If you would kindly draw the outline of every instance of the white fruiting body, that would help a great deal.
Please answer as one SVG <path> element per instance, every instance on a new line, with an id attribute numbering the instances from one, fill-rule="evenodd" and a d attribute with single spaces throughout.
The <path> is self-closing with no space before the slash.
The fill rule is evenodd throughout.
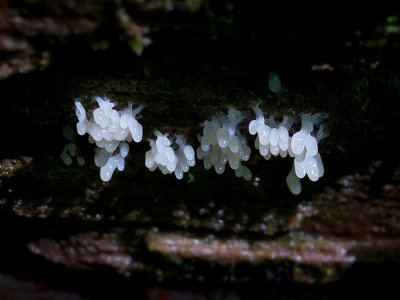
<path id="1" fill-rule="evenodd" d="M 109 181 L 113 173 L 116 168 L 121 171 L 124 169 L 125 163 L 124 159 L 128 155 L 129 149 L 127 142 L 135 141 L 140 142 L 143 136 L 143 129 L 141 125 L 136 119 L 136 115 L 142 110 L 143 106 L 140 106 L 132 111 L 132 103 L 128 102 L 128 107 L 120 111 L 114 109 L 116 104 L 112 102 L 107 98 L 95 97 L 99 107 L 94 110 L 91 117 L 87 120 L 86 112 L 79 100 L 75 100 L 76 114 L 79 120 L 76 126 L 78 134 L 82 135 L 89 133 L 89 142 L 96 143 L 98 148 L 95 155 L 95 164 L 102 169 L 100 171 L 100 176 L 103 181 Z"/>
<path id="2" fill-rule="evenodd" d="M 177 179 L 182 179 L 184 173 L 188 172 L 190 167 L 195 166 L 195 158 L 193 146 L 186 145 L 186 139 L 181 135 L 177 135 L 172 138 L 168 138 L 168 133 L 163 135 L 158 131 L 153 132 L 157 137 L 155 141 L 150 139 L 149 141 L 151 149 L 145 153 L 145 165 L 150 171 L 154 171 L 158 167 L 164 175 L 174 173 Z"/>
<path id="3" fill-rule="evenodd" d="M 211 121 L 206 120 L 203 124 L 203 135 L 198 137 L 201 144 L 197 151 L 197 155 L 198 159 L 203 159 L 204 167 L 209 170 L 213 165 L 215 170 L 218 174 L 222 174 L 225 170 L 225 165 L 228 163 L 231 168 L 235 170 L 236 176 L 241 177 L 247 180 L 251 179 L 252 175 L 249 169 L 240 162 L 249 160 L 251 149 L 247 146 L 247 142 L 245 139 L 240 133 L 238 125 L 241 123 L 244 118 L 240 112 L 230 107 L 227 114 L 218 113 L 212 117 Z"/>
<path id="4" fill-rule="evenodd" d="M 266 160 L 270 159 L 271 155 L 285 157 L 289 156 L 294 158 L 294 162 L 293 167 L 286 180 L 288 187 L 293 194 L 299 194 L 301 190 L 300 178 L 304 178 L 307 175 L 311 181 L 316 181 L 324 174 L 324 169 L 321 157 L 318 151 L 318 142 L 327 135 L 323 130 L 323 126 L 320 125 L 322 114 L 305 114 L 301 115 L 301 129 L 291 136 L 289 132 L 293 124 L 296 120 L 296 117 L 284 116 L 281 123 L 277 123 L 272 115 L 266 120 L 263 113 L 257 104 L 252 107 L 256 115 L 256 119 L 249 122 L 249 132 L 252 136 L 257 134 L 255 141 L 255 147 Z M 316 126 L 320 126 L 318 132 L 313 128 Z"/>

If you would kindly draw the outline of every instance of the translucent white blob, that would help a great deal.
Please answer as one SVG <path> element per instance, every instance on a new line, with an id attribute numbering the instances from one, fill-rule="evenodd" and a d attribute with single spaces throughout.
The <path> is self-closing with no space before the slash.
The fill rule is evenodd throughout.
<path id="1" fill-rule="evenodd" d="M 307 138 L 306 138 L 304 143 L 308 153 L 309 154 L 312 156 L 316 155 L 318 152 L 318 146 L 316 138 L 308 134 Z"/>
<path id="2" fill-rule="evenodd" d="M 102 141 L 97 141 L 95 142 L 96 146 L 100 148 L 104 148 L 105 146 L 106 141 L 104 140 L 100 140 Z"/>
<path id="3" fill-rule="evenodd" d="M 123 158 L 122 157 L 118 160 L 118 164 L 117 167 L 119 171 L 123 171 L 125 167 L 125 162 Z"/>
<path id="4" fill-rule="evenodd" d="M 300 153 L 301 154 L 295 155 L 295 159 L 297 162 L 301 162 L 304 161 L 305 158 L 307 153 L 306 149 L 302 149 L 304 150 Z"/>
<path id="5" fill-rule="evenodd" d="M 279 154 L 282 158 L 285 158 L 286 157 L 288 153 L 287 150 L 281 150 L 280 149 Z"/>
<path id="6" fill-rule="evenodd" d="M 187 162 L 190 167 L 193 167 L 195 164 L 195 159 L 191 159 L 193 160 L 188 160 Z"/>
<path id="7" fill-rule="evenodd" d="M 231 168 L 233 169 L 237 169 L 239 166 L 239 162 L 240 164 L 239 158 L 235 156 L 235 155 L 230 152 L 228 154 L 228 162 Z"/>
<path id="8" fill-rule="evenodd" d="M 170 147 L 166 147 L 165 149 L 165 153 L 166 157 L 170 162 L 174 162 L 175 161 L 175 157 L 174 150 Z"/>
<path id="9" fill-rule="evenodd" d="M 182 170 L 178 169 L 177 167 L 174 172 L 175 176 L 178 180 L 181 180 L 183 178 L 183 174 Z"/>
<path id="10" fill-rule="evenodd" d="M 268 154 L 264 156 L 264 159 L 267 160 L 271 159 L 271 152 L 268 152 Z"/>
<path id="11" fill-rule="evenodd" d="M 145 166 L 150 169 L 154 166 L 154 157 L 151 151 L 152 150 L 150 150 L 145 153 Z"/>
<path id="12" fill-rule="evenodd" d="M 108 115 L 108 116 L 110 119 L 110 125 L 113 121 L 113 123 L 119 123 L 120 121 L 120 117 L 118 111 L 117 111 L 113 109 Z"/>
<path id="13" fill-rule="evenodd" d="M 305 163 L 304 161 L 300 162 L 299 162 L 296 160 L 294 160 L 294 164 L 296 176 L 299 178 L 304 178 L 304 177 L 306 174 L 306 170 Z"/>
<path id="14" fill-rule="evenodd" d="M 192 146 L 188 145 L 186 146 L 185 147 L 183 151 L 185 156 L 187 160 L 193 160 L 194 158 L 194 150 Z"/>
<path id="15" fill-rule="evenodd" d="M 318 167 L 319 177 L 322 177 L 324 174 L 324 167 L 321 157 L 319 153 L 317 153 L 314 157 L 317 163 Z"/>
<path id="16" fill-rule="evenodd" d="M 278 129 L 279 135 L 279 137 L 282 141 L 287 142 L 289 138 L 289 136 L 288 129 L 286 127 L 282 126 L 281 125 Z"/>
<path id="17" fill-rule="evenodd" d="M 246 144 L 243 148 L 243 153 L 242 160 L 244 161 L 248 161 L 250 157 L 251 151 L 250 146 L 249 148 Z"/>
<path id="18" fill-rule="evenodd" d="M 218 164 L 218 163 L 214 165 L 214 170 L 215 168 L 216 173 L 221 174 L 223 173 L 225 169 L 225 165 L 223 164 Z"/>
<path id="19" fill-rule="evenodd" d="M 279 148 L 283 151 L 287 151 L 289 147 L 289 139 L 286 141 L 281 140 L 283 139 L 279 139 Z"/>
<path id="20" fill-rule="evenodd" d="M 102 180 L 106 182 L 110 180 L 112 176 L 114 171 L 116 168 L 118 164 L 118 159 L 117 159 L 114 157 L 110 157 L 106 164 L 107 165 L 102 166 L 100 170 L 100 176 Z"/>
<path id="21" fill-rule="evenodd" d="M 210 147 L 210 145 L 208 144 L 201 144 L 201 149 L 205 152 L 209 151 Z"/>
<path id="22" fill-rule="evenodd" d="M 110 124 L 108 128 L 108 130 L 110 133 L 114 133 L 120 130 L 122 128 L 120 127 L 118 122 L 114 122 Z"/>
<path id="23" fill-rule="evenodd" d="M 183 160 L 179 160 L 179 168 L 184 172 L 188 172 L 189 168 L 189 166 L 186 160 L 182 159 Z"/>
<path id="24" fill-rule="evenodd" d="M 270 142 L 271 146 L 275 147 L 276 146 L 278 145 L 279 141 L 279 133 L 277 128 L 272 128 L 270 134 Z"/>
<path id="25" fill-rule="evenodd" d="M 301 131 L 299 131 L 292 136 L 291 143 L 290 148 L 291 146 L 291 151 L 296 155 L 301 153 L 303 151 L 304 147 L 304 143 L 307 136 L 305 132 Z"/>
<path id="26" fill-rule="evenodd" d="M 129 151 L 129 146 L 128 144 L 124 142 L 125 143 L 122 143 L 119 145 L 120 149 L 120 153 L 122 157 L 126 157 L 128 155 Z"/>
<path id="27" fill-rule="evenodd" d="M 222 148 L 224 148 L 228 146 L 229 140 L 229 133 L 227 128 L 223 127 L 217 131 L 216 135 L 218 143 L 218 145 Z"/>
<path id="28" fill-rule="evenodd" d="M 258 121 L 256 120 L 252 120 L 249 124 L 249 132 L 251 135 L 255 135 L 257 133 L 258 129 Z"/>
<path id="29" fill-rule="evenodd" d="M 271 144 L 270 146 L 270 150 L 271 154 L 275 156 L 279 155 L 279 153 L 280 149 L 278 145 L 272 146 Z"/>
<path id="30" fill-rule="evenodd" d="M 120 128 L 116 133 L 115 131 L 113 135 L 114 139 L 115 139 L 119 141 L 123 141 L 123 140 L 127 139 L 127 138 L 129 134 L 130 133 L 129 128 L 125 128 L 125 129 Z"/>
<path id="31" fill-rule="evenodd" d="M 130 132 L 134 141 L 136 142 L 140 142 L 142 138 L 143 134 L 143 130 L 142 125 L 137 122 L 136 119 L 132 118 L 128 121 Z"/>
<path id="32" fill-rule="evenodd" d="M 86 122 L 82 121 L 81 121 L 76 124 L 77 131 L 79 135 L 83 135 L 85 134 L 87 130 L 87 126 Z"/>
<path id="33" fill-rule="evenodd" d="M 318 166 L 316 161 L 315 158 L 311 157 L 312 156 L 307 156 L 304 162 L 305 168 L 308 176 L 311 181 L 316 181 L 320 178 L 319 173 Z"/>
<path id="34" fill-rule="evenodd" d="M 204 168 L 207 170 L 211 168 L 212 164 L 209 158 L 210 157 L 205 156 L 203 160 Z"/>
<path id="35" fill-rule="evenodd" d="M 247 181 L 250 181 L 252 177 L 252 174 L 249 168 L 248 167 L 243 165 L 243 176 L 242 174 L 243 178 Z"/>
<path id="36" fill-rule="evenodd" d="M 76 100 L 75 102 L 76 110 L 76 114 L 78 118 L 79 121 L 82 121 L 86 119 L 86 114 L 85 110 L 80 101 Z"/>
<path id="37" fill-rule="evenodd" d="M 269 152 L 269 147 L 270 145 L 268 144 L 266 145 L 260 145 L 259 147 L 259 151 L 262 156 L 264 156 L 268 154 Z"/>
<path id="38" fill-rule="evenodd" d="M 270 139 L 270 135 L 271 129 L 268 125 L 262 124 L 259 126 L 258 135 L 259 143 L 263 145 L 267 145 L 269 143 Z"/>
<path id="39" fill-rule="evenodd" d="M 201 160 L 202 160 L 204 156 L 204 152 L 201 147 L 200 147 L 196 149 L 197 158 Z"/>
<path id="40" fill-rule="evenodd" d="M 91 136 L 92 136 L 95 141 L 101 141 L 99 140 L 103 139 L 102 130 L 100 126 L 94 123 L 90 123 L 88 126 L 88 131 Z"/>
<path id="41" fill-rule="evenodd" d="M 156 141 L 156 145 L 158 152 L 162 153 L 164 152 L 166 147 L 165 142 L 162 136 L 158 136 Z"/>
<path id="42" fill-rule="evenodd" d="M 107 127 L 110 121 L 109 117 L 106 115 L 104 110 L 100 108 L 98 108 L 93 111 L 93 116 L 96 123 L 103 128 Z"/>
<path id="43" fill-rule="evenodd" d="M 111 140 L 113 141 L 107 142 L 105 144 L 105 148 L 108 152 L 113 153 L 117 148 L 119 144 L 119 142 L 115 140 Z"/>
<path id="44" fill-rule="evenodd" d="M 286 182 L 288 187 L 292 194 L 297 195 L 299 195 L 301 192 L 301 186 L 300 179 L 297 177 L 293 166 L 291 170 L 286 179 Z"/>
<path id="45" fill-rule="evenodd" d="M 127 128 L 129 125 L 129 121 L 132 117 L 131 115 L 125 114 L 120 117 L 120 127 L 123 129 Z"/>
<path id="46" fill-rule="evenodd" d="M 102 134 L 104 139 L 109 142 L 115 139 L 114 138 L 114 137 L 112 132 L 107 131 L 103 131 L 103 133 Z"/>
<path id="47" fill-rule="evenodd" d="M 238 176 L 238 178 L 243 176 L 243 166 L 241 163 L 237 169 L 235 169 L 235 174 L 237 178 Z"/>
<path id="48" fill-rule="evenodd" d="M 228 161 L 228 156 L 227 152 L 226 154 L 221 153 L 219 159 L 219 160 L 222 164 L 226 164 Z"/>
<path id="49" fill-rule="evenodd" d="M 240 141 L 239 143 L 239 138 L 235 135 L 230 135 L 229 138 L 229 148 L 233 153 L 237 153 L 239 151 Z"/>
<path id="50" fill-rule="evenodd" d="M 169 172 L 173 172 L 176 168 L 176 163 L 168 161 L 167 160 L 166 167 Z"/>

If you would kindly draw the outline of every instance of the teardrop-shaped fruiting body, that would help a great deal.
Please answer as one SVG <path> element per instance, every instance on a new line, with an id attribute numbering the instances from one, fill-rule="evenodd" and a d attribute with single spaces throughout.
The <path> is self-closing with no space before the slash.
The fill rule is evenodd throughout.
<path id="1" fill-rule="evenodd" d="M 192 146 L 188 145 L 187 144 L 183 150 L 185 156 L 187 160 L 193 160 L 194 158 L 194 150 Z"/>
<path id="2" fill-rule="evenodd" d="M 129 146 L 128 144 L 124 142 L 123 144 L 122 142 L 119 146 L 120 150 L 120 153 L 122 157 L 126 157 L 128 155 L 129 151 Z"/>
<path id="3" fill-rule="evenodd" d="M 93 111 L 93 117 L 96 123 L 103 128 L 107 127 L 109 123 L 109 118 L 106 114 L 104 110 L 105 109 L 98 108 Z"/>
<path id="4" fill-rule="evenodd" d="M 145 163 L 146 167 L 150 169 L 151 168 L 154 166 L 154 157 L 151 151 L 152 150 L 150 150 L 146 152 L 145 157 Z"/>
<path id="5" fill-rule="evenodd" d="M 268 144 L 266 145 L 260 145 L 259 150 L 260 154 L 263 156 L 267 155 L 269 151 L 269 147 L 270 145 Z"/>
<path id="6" fill-rule="evenodd" d="M 301 192 L 301 186 L 300 179 L 297 177 L 293 166 L 291 170 L 286 179 L 286 182 L 288 187 L 292 194 L 297 195 L 299 195 Z"/>
<path id="7" fill-rule="evenodd" d="M 76 124 L 77 131 L 79 135 L 84 135 L 86 133 L 87 129 L 87 125 L 85 121 L 81 121 Z"/>
<path id="8" fill-rule="evenodd" d="M 120 127 L 123 129 L 127 128 L 129 125 L 129 121 L 132 117 L 131 115 L 127 114 L 123 114 L 120 118 Z"/>
<path id="9" fill-rule="evenodd" d="M 320 178 L 319 173 L 318 166 L 316 161 L 313 157 L 309 156 L 307 157 L 306 158 L 304 162 L 306 171 L 306 172 L 308 176 L 311 181 L 316 181 Z"/>
<path id="10" fill-rule="evenodd" d="M 183 177 L 183 171 L 177 168 L 176 168 L 174 172 L 175 176 L 178 180 L 181 180 Z"/>
<path id="11" fill-rule="evenodd" d="M 263 145 L 267 145 L 268 144 L 270 140 L 270 135 L 271 129 L 268 125 L 262 124 L 264 125 L 260 125 L 259 128 L 258 133 L 259 143 Z"/>
<path id="12" fill-rule="evenodd" d="M 218 145 L 222 148 L 224 148 L 228 146 L 229 140 L 229 133 L 227 128 L 223 127 L 217 131 L 216 135 L 218 143 Z"/>
<path id="13" fill-rule="evenodd" d="M 258 127 L 259 125 L 257 120 L 252 120 L 249 124 L 249 132 L 251 135 L 255 135 L 257 133 L 258 129 Z"/>
<path id="14" fill-rule="evenodd" d="M 304 177 L 306 174 L 306 169 L 304 161 L 300 162 L 299 162 L 296 160 L 294 160 L 294 164 L 296 176 L 299 178 L 304 178 Z"/>
<path id="15" fill-rule="evenodd" d="M 272 146 L 271 144 L 270 146 L 270 150 L 271 154 L 275 156 L 279 155 L 279 151 L 280 149 L 278 145 Z"/>
<path id="16" fill-rule="evenodd" d="M 217 174 L 221 174 L 223 173 L 225 169 L 225 165 L 223 164 L 218 163 L 214 165 L 214 168 Z"/>
<path id="17" fill-rule="evenodd" d="M 304 143 L 307 150 L 307 153 L 312 156 L 316 155 L 318 152 L 318 146 L 316 138 L 308 134 L 306 139 Z"/>
<path id="18" fill-rule="evenodd" d="M 243 148 L 243 153 L 242 160 L 244 161 L 248 161 L 250 157 L 251 151 L 250 147 L 246 145 Z"/>
<path id="19" fill-rule="evenodd" d="M 239 150 L 240 145 L 239 138 L 235 135 L 230 135 L 229 140 L 229 148 L 233 153 L 237 153 Z"/>
<path id="20" fill-rule="evenodd" d="M 291 139 L 291 143 L 290 148 L 291 146 L 291 151 L 296 155 L 300 154 L 303 151 L 304 147 L 305 140 L 307 136 L 305 132 L 301 131 L 299 131 L 293 135 Z"/>

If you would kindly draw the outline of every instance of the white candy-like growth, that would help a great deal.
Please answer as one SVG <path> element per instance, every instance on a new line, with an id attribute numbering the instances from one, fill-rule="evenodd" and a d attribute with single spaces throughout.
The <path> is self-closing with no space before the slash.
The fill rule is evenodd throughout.
<path id="1" fill-rule="evenodd" d="M 109 181 L 113 173 L 116 168 L 121 171 L 124 169 L 125 163 L 124 159 L 129 154 L 129 145 L 126 143 L 132 141 L 141 142 L 143 135 L 143 129 L 141 125 L 136 119 L 136 115 L 142 110 L 143 106 L 140 106 L 132 111 L 132 103 L 128 102 L 128 107 L 120 111 L 114 109 L 116 104 L 112 102 L 107 98 L 95 97 L 99 107 L 94 110 L 91 117 L 87 120 L 86 112 L 79 100 L 75 100 L 76 114 L 79 120 L 76 126 L 78 134 L 82 135 L 89 133 L 89 142 L 96 143 L 98 148 L 95 155 L 95 164 L 102 169 L 100 171 L 100 176 L 103 181 Z"/>
<path id="2" fill-rule="evenodd" d="M 268 119 L 264 119 L 264 115 L 258 105 L 252 107 L 256 115 L 256 119 L 251 121 L 249 125 L 249 133 L 253 135 L 257 134 L 255 142 L 255 148 L 259 150 L 260 154 L 267 160 L 271 158 L 271 155 L 276 156 L 286 157 L 289 149 L 289 131 L 293 123 L 293 118 L 287 117 L 289 116 L 284 116 L 282 122 L 278 123 L 276 122 L 274 117 L 272 116 Z"/>
<path id="3" fill-rule="evenodd" d="M 151 149 L 145 153 L 145 165 L 150 171 L 154 171 L 158 167 L 163 174 L 171 174 L 173 171 L 177 179 L 182 179 L 184 173 L 188 172 L 190 167 L 195 166 L 195 158 L 193 146 L 186 145 L 186 139 L 181 135 L 177 135 L 173 138 L 168 138 L 168 133 L 163 135 L 158 131 L 154 131 L 157 138 L 155 141 L 150 139 L 149 141 Z"/>
<path id="4" fill-rule="evenodd" d="M 238 125 L 241 123 L 244 118 L 240 112 L 230 107 L 227 114 L 218 113 L 212 117 L 211 121 L 206 120 L 203 124 L 203 135 L 198 137 L 201 144 L 197 151 L 197 155 L 198 159 L 203 159 L 204 167 L 209 170 L 213 165 L 215 170 L 218 174 L 222 174 L 225 170 L 225 165 L 228 163 L 231 168 L 235 170 L 236 176 L 241 177 L 247 180 L 251 180 L 252 175 L 249 169 L 240 162 L 247 161 L 250 156 L 251 150 L 245 139 L 240 133 Z"/>
<path id="5" fill-rule="evenodd" d="M 286 180 L 289 188 L 292 193 L 298 195 L 301 191 L 300 178 L 304 178 L 306 174 L 311 181 L 316 181 L 323 175 L 324 169 L 321 157 L 318 151 L 318 142 L 327 135 L 323 130 L 323 126 L 320 125 L 322 114 L 305 114 L 301 115 L 301 129 L 290 137 L 290 131 L 293 124 L 296 120 L 296 117 L 284 116 L 282 122 L 278 123 L 272 115 L 266 120 L 263 113 L 257 104 L 252 107 L 256 115 L 256 119 L 249 122 L 249 133 L 252 135 L 257 135 L 255 141 L 255 147 L 265 159 L 269 159 L 273 156 L 287 157 L 287 155 L 294 158 L 294 162 L 293 167 Z M 315 130 L 315 126 L 319 126 L 319 131 Z"/>

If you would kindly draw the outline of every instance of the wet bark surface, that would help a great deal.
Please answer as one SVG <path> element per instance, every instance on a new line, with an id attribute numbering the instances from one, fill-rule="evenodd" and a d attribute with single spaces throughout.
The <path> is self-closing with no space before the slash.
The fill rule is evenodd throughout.
<path id="1" fill-rule="evenodd" d="M 214 299 L 245 299 L 249 294 L 255 299 L 281 297 L 295 298 L 298 293 L 310 298 L 323 295 L 330 299 L 339 296 L 341 289 L 364 287 L 361 295 L 376 287 L 387 290 L 394 286 L 399 274 L 400 218 L 400 163 L 394 142 L 398 134 L 400 93 L 399 36 L 387 28 L 398 25 L 388 19 L 392 11 L 371 11 L 363 17 L 347 11 L 337 22 L 337 15 L 293 15 L 275 14 L 246 3 L 201 1 L 166 2 L 112 1 L 57 2 L 51 6 L 29 1 L 4 4 L 0 9 L 0 94 L 2 137 L 0 153 L 0 217 L 2 245 L 0 252 L 0 293 L 22 299 L 27 295 L 45 298 L 94 298 L 121 296 L 125 293 L 151 299 L 209 298 Z M 254 176 L 250 182 L 237 178 L 229 167 L 222 176 L 204 168 L 200 160 L 180 182 L 174 176 L 148 171 L 144 164 L 144 153 L 150 148 L 147 141 L 133 144 L 123 172 L 116 172 L 110 182 L 103 183 L 93 162 L 93 145 L 88 143 L 86 135 L 67 139 L 62 135 L 76 125 L 74 99 L 79 98 L 86 107 L 95 108 L 95 95 L 110 97 L 121 109 L 129 101 L 146 105 L 140 116 L 145 138 L 153 138 L 153 130 L 187 135 L 189 143 L 198 148 L 199 124 L 230 105 L 251 115 L 249 105 L 259 102 L 263 111 L 278 114 L 325 113 L 329 136 L 318 145 L 325 167 L 325 176 L 316 182 L 302 180 L 303 190 L 299 196 L 291 195 L 284 181 L 291 167 L 291 160 L 278 158 L 266 162 L 253 147 L 254 139 L 248 137 L 253 152 L 247 164 Z M 76 161 L 67 167 L 60 158 L 63 147 L 72 140 L 87 163 L 80 167 Z M 277 94 L 267 88 L 271 70 L 279 74 L 283 90 Z"/>

